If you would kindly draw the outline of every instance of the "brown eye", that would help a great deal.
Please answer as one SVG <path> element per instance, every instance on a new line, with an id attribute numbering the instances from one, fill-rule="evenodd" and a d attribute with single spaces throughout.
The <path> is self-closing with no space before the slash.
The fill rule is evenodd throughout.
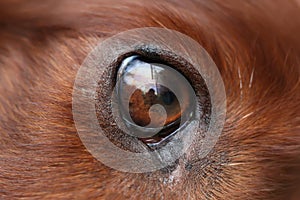
<path id="1" fill-rule="evenodd" d="M 140 56 L 132 56 L 123 60 L 118 71 L 117 80 L 118 101 L 120 114 L 126 125 L 131 132 L 139 133 L 133 135 L 139 135 L 141 140 L 149 146 L 154 146 L 174 134 L 179 129 L 181 125 L 187 122 L 191 119 L 195 110 L 195 99 L 191 99 L 189 94 L 192 89 L 185 77 L 173 68 L 165 64 L 158 63 Z M 179 96 L 181 100 L 181 103 L 178 98 Z"/>

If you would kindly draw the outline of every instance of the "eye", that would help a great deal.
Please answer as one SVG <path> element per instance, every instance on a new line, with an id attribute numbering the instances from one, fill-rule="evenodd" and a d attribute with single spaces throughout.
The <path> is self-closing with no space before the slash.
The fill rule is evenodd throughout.
<path id="1" fill-rule="evenodd" d="M 158 60 L 152 60 L 145 57 L 135 55 L 125 58 L 120 65 L 117 74 L 117 95 L 120 115 L 128 129 L 135 135 L 139 135 L 140 140 L 150 147 L 155 147 L 162 143 L 173 135 L 187 124 L 194 114 L 196 104 L 195 99 L 192 99 L 190 95 L 191 86 L 184 76 L 172 67 Z M 175 91 L 169 88 L 168 86 L 174 86 L 171 88 L 176 88 Z M 182 99 L 181 103 L 179 102 L 178 97 Z"/>
<path id="2" fill-rule="evenodd" d="M 224 125 L 226 113 L 226 98 L 224 85 L 218 69 L 206 51 L 195 41 L 187 36 L 175 31 L 157 28 L 143 28 L 131 30 L 116 35 L 101 42 L 87 57 L 77 73 L 72 96 L 72 107 L 74 122 L 80 138 L 91 154 L 100 161 L 107 166 L 125 172 L 142 173 L 155 171 L 174 164 L 178 159 L 186 153 L 197 151 L 197 159 L 203 158 L 209 153 L 216 143 Z"/>

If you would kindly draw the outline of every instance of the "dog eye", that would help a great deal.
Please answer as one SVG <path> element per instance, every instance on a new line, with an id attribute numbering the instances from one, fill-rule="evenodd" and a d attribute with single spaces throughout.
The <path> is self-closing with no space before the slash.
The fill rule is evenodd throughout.
<path id="1" fill-rule="evenodd" d="M 166 140 L 176 133 L 180 129 L 193 117 L 196 105 L 195 100 L 190 97 L 191 86 L 184 76 L 172 67 L 161 62 L 134 55 L 124 59 L 121 63 L 117 73 L 117 91 L 119 110 L 121 117 L 129 131 L 134 132 L 133 134 L 139 136 L 140 140 L 149 146 L 154 147 Z M 178 97 L 182 98 L 180 103 Z M 176 88 L 175 91 L 169 88 Z"/>

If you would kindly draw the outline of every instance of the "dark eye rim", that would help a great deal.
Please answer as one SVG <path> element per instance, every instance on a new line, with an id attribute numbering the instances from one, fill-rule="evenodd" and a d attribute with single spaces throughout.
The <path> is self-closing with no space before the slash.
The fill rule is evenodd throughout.
<path id="1" fill-rule="evenodd" d="M 182 74 L 187 79 L 194 90 L 198 99 L 197 100 L 198 105 L 203 113 L 200 118 L 203 120 L 202 125 L 206 130 L 208 127 L 208 122 L 210 121 L 211 109 L 211 105 L 210 96 L 205 81 L 196 69 L 196 68 L 183 58 L 170 51 L 161 50 L 147 45 L 135 47 L 135 50 L 118 56 L 118 58 L 107 67 L 104 74 L 105 77 L 101 77 L 97 87 L 96 97 L 95 98 L 96 102 L 95 106 L 96 110 L 96 114 L 99 124 L 104 131 L 104 133 L 110 140 L 114 144 L 120 148 L 134 152 L 139 152 L 138 148 L 134 147 L 141 145 L 142 141 L 127 134 L 120 130 L 113 120 L 109 96 L 110 97 L 116 84 L 118 70 L 121 62 L 124 58 L 136 55 L 147 58 L 147 60 L 153 60 L 153 62 L 161 63 L 172 67 Z M 172 137 L 168 137 L 164 142 L 166 142 L 172 139 Z"/>

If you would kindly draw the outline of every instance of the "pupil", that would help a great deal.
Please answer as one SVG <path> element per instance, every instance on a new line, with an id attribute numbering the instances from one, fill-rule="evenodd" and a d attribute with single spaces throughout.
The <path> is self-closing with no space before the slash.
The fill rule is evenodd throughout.
<path id="1" fill-rule="evenodd" d="M 169 91 L 166 92 L 165 91 L 162 95 L 162 99 L 163 101 L 166 105 L 169 105 L 173 103 L 175 99 L 175 96 L 173 92 Z"/>

